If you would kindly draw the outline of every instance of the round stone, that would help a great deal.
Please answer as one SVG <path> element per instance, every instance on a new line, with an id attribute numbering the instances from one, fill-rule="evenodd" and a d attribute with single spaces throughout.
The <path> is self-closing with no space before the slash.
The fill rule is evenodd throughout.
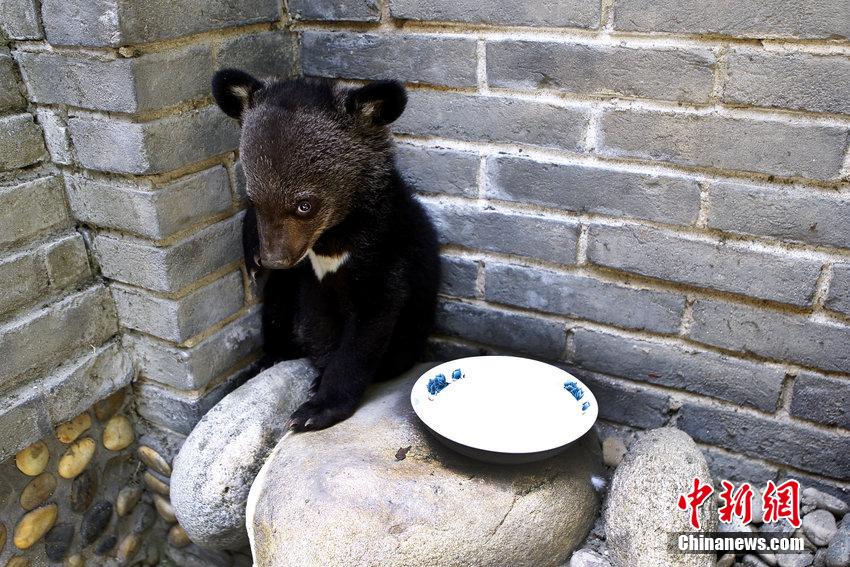
<path id="1" fill-rule="evenodd" d="M 191 543 L 188 535 L 184 529 L 179 524 L 175 524 L 168 532 L 167 540 L 170 545 L 177 548 L 181 548 L 185 547 Z"/>
<path id="2" fill-rule="evenodd" d="M 132 532 L 138 535 L 140 535 L 147 531 L 155 522 L 157 517 L 156 512 L 152 506 L 145 502 L 136 507 L 133 520 Z"/>
<path id="3" fill-rule="evenodd" d="M 119 451 L 129 446 L 135 439 L 135 435 L 131 421 L 125 415 L 116 415 L 108 419 L 103 432 L 103 444 L 108 450 L 115 451 Z"/>
<path id="4" fill-rule="evenodd" d="M 134 509 L 142 495 L 142 488 L 134 484 L 129 486 L 125 487 L 120 490 L 116 499 L 116 511 L 119 516 L 127 516 Z"/>
<path id="5" fill-rule="evenodd" d="M 95 548 L 95 553 L 102 556 L 110 553 L 115 547 L 117 543 L 117 537 L 114 535 L 107 535 L 101 539 L 98 543 Z"/>
<path id="6" fill-rule="evenodd" d="M 831 495 L 810 487 L 802 490 L 802 504 L 811 506 L 814 509 L 822 509 L 827 510 L 838 516 L 842 516 L 850 511 L 850 504 L 837 497 Z"/>
<path id="7" fill-rule="evenodd" d="M 79 438 L 79 436 L 90 428 L 92 424 L 91 418 L 88 411 L 77 416 L 71 420 L 63 423 L 56 427 L 55 431 L 57 439 L 64 444 L 70 444 Z"/>
<path id="8" fill-rule="evenodd" d="M 59 461 L 58 472 L 62 478 L 71 479 L 77 476 L 87 467 L 95 452 L 96 448 L 96 442 L 91 437 L 86 437 L 72 444 L 62 456 Z"/>
<path id="9" fill-rule="evenodd" d="M 28 549 L 43 537 L 54 525 L 58 516 L 58 508 L 56 504 L 50 504 L 31 511 L 24 515 L 15 528 L 13 539 L 15 546 L 19 549 Z"/>
<path id="10" fill-rule="evenodd" d="M 603 460 L 605 465 L 615 467 L 620 464 L 627 451 L 624 443 L 622 439 L 615 437 L 609 437 L 603 440 L 602 449 L 603 447 Z"/>
<path id="11" fill-rule="evenodd" d="M 170 477 L 172 473 L 172 467 L 162 456 L 149 446 L 141 445 L 137 451 L 139 458 L 149 467 L 159 473 L 167 477 Z"/>
<path id="12" fill-rule="evenodd" d="M 94 410 L 97 418 L 100 422 L 104 422 L 120 410 L 123 405 L 125 397 L 125 390 L 121 389 L 106 398 L 95 403 Z"/>
<path id="13" fill-rule="evenodd" d="M 96 494 L 98 485 L 96 473 L 90 469 L 86 469 L 72 480 L 69 498 L 71 508 L 74 512 L 81 513 L 85 512 L 90 506 L 93 501 Z"/>
<path id="14" fill-rule="evenodd" d="M 21 493 L 20 500 L 20 504 L 23 509 L 29 511 L 43 504 L 53 493 L 58 485 L 56 479 L 50 472 L 44 472 L 35 478 L 26 485 Z M 0 545 L 1 550 L 3 545 Z"/>
<path id="15" fill-rule="evenodd" d="M 657 567 L 663 565 L 675 565 L 679 567 L 714 567 L 716 559 L 713 554 L 677 554 L 669 545 L 668 534 L 676 532 L 694 532 L 689 523 L 689 513 L 676 508 L 678 496 L 692 491 L 694 477 L 700 478 L 703 483 L 712 483 L 712 478 L 704 456 L 694 442 L 685 432 L 672 428 L 661 428 L 644 433 L 633 444 L 614 474 L 607 499 L 605 515 L 607 540 L 612 561 L 615 565 L 634 567 Z M 702 531 L 713 532 L 716 522 L 715 502 L 712 496 L 699 508 L 698 517 Z"/>
<path id="16" fill-rule="evenodd" d="M 160 516 L 169 524 L 177 522 L 173 507 L 168 499 L 159 494 L 153 494 L 153 501 L 156 509 Z"/>
<path id="17" fill-rule="evenodd" d="M 804 534 L 811 542 L 817 546 L 826 546 L 837 532 L 837 527 L 834 515 L 826 510 L 817 510 L 805 515 L 802 520 L 802 529 Z"/>
<path id="18" fill-rule="evenodd" d="M 20 556 L 12 556 L 6 564 L 6 567 L 30 567 L 30 562 L 28 558 Z"/>
<path id="19" fill-rule="evenodd" d="M 16 465 L 19 470 L 26 475 L 35 477 L 41 474 L 46 469 L 50 456 L 48 446 L 42 441 L 37 441 L 17 453 L 15 459 Z"/>
<path id="20" fill-rule="evenodd" d="M 309 386 L 318 373 L 305 358 L 280 363 L 256 376 L 226 396 L 202 418 L 185 441 L 174 462 L 174 472 L 171 478 L 171 500 L 180 523 L 195 543 L 206 547 L 236 549 L 248 543 L 245 527 L 245 507 L 251 483 L 268 455 L 283 434 L 286 419 L 307 398 Z"/>
<path id="21" fill-rule="evenodd" d="M 146 471 L 143 476 L 143 480 L 147 488 L 153 492 L 160 494 L 166 497 L 170 495 L 170 485 L 157 477 L 151 471 Z"/>
<path id="22" fill-rule="evenodd" d="M 65 567 L 85 567 L 85 561 L 83 557 L 79 554 L 75 554 L 66 558 L 62 565 Z"/>
<path id="23" fill-rule="evenodd" d="M 610 562 L 598 553 L 589 549 L 580 549 L 575 552 L 570 559 L 569 567 L 611 567 Z"/>
<path id="24" fill-rule="evenodd" d="M 136 534 L 131 533 L 124 537 L 119 544 L 117 554 L 117 559 L 122 563 L 126 563 L 134 557 L 140 548 L 141 540 Z"/>
<path id="25" fill-rule="evenodd" d="M 472 565 L 556 565 L 565 562 L 590 531 L 598 512 L 598 498 L 591 479 L 602 471 L 600 443 L 592 431 L 557 456 L 526 465 L 496 466 L 467 458 L 438 443 L 417 419 L 409 402 L 410 387 L 427 365 L 415 368 L 397 380 L 377 385 L 352 417 L 325 430 L 289 435 L 281 440 L 263 465 L 252 486 L 247 505 L 247 519 L 255 563 L 259 567 L 299 565 L 332 565 L 364 563 L 387 566 Z M 409 448 L 403 461 L 395 458 L 400 448 Z"/>
<path id="26" fill-rule="evenodd" d="M 80 527 L 80 538 L 83 548 L 95 541 L 102 533 L 109 523 L 112 515 L 112 504 L 104 500 L 100 500 L 93 505 L 83 516 Z"/>
<path id="27" fill-rule="evenodd" d="M 0 550 L 4 549 L 7 538 L 7 529 L 5 525 L 6 524 L 0 523 Z"/>
<path id="28" fill-rule="evenodd" d="M 55 525 L 44 537 L 45 554 L 52 562 L 61 562 L 69 550 L 74 534 L 74 526 L 64 523 Z"/>

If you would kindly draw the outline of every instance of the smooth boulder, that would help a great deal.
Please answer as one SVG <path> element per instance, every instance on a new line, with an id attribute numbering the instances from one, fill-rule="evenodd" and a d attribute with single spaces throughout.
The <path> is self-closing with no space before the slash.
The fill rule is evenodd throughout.
<path id="1" fill-rule="evenodd" d="M 497 465 L 478 462 L 447 449 L 427 432 L 413 413 L 409 398 L 412 383 L 429 365 L 416 367 L 397 380 L 372 387 L 364 403 L 351 418 L 326 430 L 289 435 L 279 443 L 254 481 L 248 503 L 248 524 L 256 567 L 319 565 L 431 566 L 436 565 L 557 565 L 565 562 L 591 529 L 598 512 L 598 498 L 590 479 L 601 471 L 601 449 L 595 432 L 588 433 L 562 454 L 541 462 L 520 465 Z"/>
<path id="2" fill-rule="evenodd" d="M 245 526 L 245 505 L 251 484 L 267 456 L 284 433 L 284 426 L 291 413 L 306 399 L 309 387 L 318 373 L 305 358 L 280 363 L 256 376 L 226 396 L 202 418 L 188 437 L 174 461 L 171 479 L 171 503 L 178 521 L 193 542 L 206 547 L 220 549 L 238 549 L 248 544 Z"/>
<path id="3" fill-rule="evenodd" d="M 672 551 L 669 544 L 669 534 L 676 532 L 694 532 L 689 523 L 689 512 L 679 510 L 676 505 L 679 495 L 692 491 L 693 477 L 699 477 L 703 483 L 713 483 L 706 460 L 694 442 L 686 433 L 674 428 L 661 428 L 644 433 L 631 447 L 613 477 L 605 508 L 606 537 L 612 562 L 618 567 L 714 567 L 716 558 L 713 554 L 682 554 Z M 716 507 L 712 495 L 699 510 L 701 531 L 714 531 L 716 524 Z"/>

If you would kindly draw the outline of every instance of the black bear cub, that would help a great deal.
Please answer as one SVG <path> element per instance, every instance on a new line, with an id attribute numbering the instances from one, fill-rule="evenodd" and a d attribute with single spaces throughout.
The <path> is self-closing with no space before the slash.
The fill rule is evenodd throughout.
<path id="1" fill-rule="evenodd" d="M 241 122 L 240 158 L 244 169 L 250 203 L 243 225 L 244 260 L 252 277 L 262 270 L 270 272 L 264 289 L 263 324 L 266 363 L 308 355 L 321 374 L 312 386 L 310 398 L 294 412 L 288 426 L 297 431 L 326 428 L 352 415 L 370 382 L 395 376 L 410 367 L 422 353 L 434 316 L 439 275 L 438 245 L 434 227 L 397 170 L 388 125 L 400 116 L 407 102 L 404 88 L 395 81 L 379 81 L 355 89 L 327 80 L 303 79 L 263 82 L 240 70 L 224 69 L 213 77 L 213 96 L 222 111 Z"/>

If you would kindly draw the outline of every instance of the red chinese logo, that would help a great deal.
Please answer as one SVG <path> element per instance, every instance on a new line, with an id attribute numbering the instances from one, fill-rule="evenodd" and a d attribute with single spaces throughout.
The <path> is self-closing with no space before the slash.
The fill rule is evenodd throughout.
<path id="1" fill-rule="evenodd" d="M 752 487 L 747 483 L 743 483 L 736 491 L 733 484 L 725 480 L 720 482 L 724 489 L 719 495 L 724 504 L 718 508 L 718 513 L 720 521 L 726 523 L 731 523 L 734 518 L 739 518 L 744 525 L 749 524 L 752 520 L 752 500 L 754 493 Z"/>
<path id="2" fill-rule="evenodd" d="M 777 486 L 772 481 L 768 481 L 765 490 L 763 500 L 764 514 L 763 519 L 765 523 L 777 522 L 781 519 L 787 519 L 793 527 L 799 528 L 801 524 L 799 513 L 799 502 L 800 486 L 798 481 L 794 480 L 789 480 Z"/>
<path id="3" fill-rule="evenodd" d="M 788 520 L 793 527 L 798 528 L 801 524 L 799 509 L 800 486 L 797 480 L 788 480 L 777 486 L 773 481 L 768 481 L 763 494 L 763 507 L 764 511 L 762 519 L 764 523 L 774 523 L 784 519 Z M 755 493 L 753 487 L 748 483 L 743 483 L 737 488 L 731 482 L 724 480 L 720 482 L 723 488 L 719 495 L 722 504 L 718 509 L 719 520 L 723 523 L 732 523 L 737 517 L 744 526 L 752 522 L 752 501 Z M 693 490 L 678 496 L 677 507 L 681 510 L 690 512 L 689 522 L 692 528 L 700 530 L 699 509 L 715 490 L 711 485 L 703 482 L 697 477 L 693 477 Z"/>
<path id="4" fill-rule="evenodd" d="M 690 510 L 690 525 L 695 529 L 699 529 L 700 525 L 698 511 L 708 497 L 712 494 L 714 490 L 712 486 L 706 483 L 704 484 L 698 477 L 694 477 L 693 482 L 693 488 L 691 492 L 679 496 L 677 504 L 679 509 L 684 510 Z"/>

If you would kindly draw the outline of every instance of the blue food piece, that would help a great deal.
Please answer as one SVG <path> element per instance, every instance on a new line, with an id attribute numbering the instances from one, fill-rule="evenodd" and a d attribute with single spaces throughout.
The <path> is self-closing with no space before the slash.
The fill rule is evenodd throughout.
<path id="1" fill-rule="evenodd" d="M 584 394 L 583 389 L 575 382 L 572 381 L 564 383 L 564 388 L 568 391 L 574 396 L 576 400 L 580 400 Z"/>
<path id="2" fill-rule="evenodd" d="M 427 387 L 429 394 L 433 395 L 437 394 L 448 385 L 445 375 L 441 373 L 428 381 Z"/>
<path id="3" fill-rule="evenodd" d="M 581 407 L 582 411 L 586 411 L 590 406 L 591 405 L 589 401 L 584 401 Z"/>
<path id="4" fill-rule="evenodd" d="M 456 369 L 452 372 L 452 378 L 453 380 L 457 380 L 462 378 L 462 373 L 460 368 Z"/>

